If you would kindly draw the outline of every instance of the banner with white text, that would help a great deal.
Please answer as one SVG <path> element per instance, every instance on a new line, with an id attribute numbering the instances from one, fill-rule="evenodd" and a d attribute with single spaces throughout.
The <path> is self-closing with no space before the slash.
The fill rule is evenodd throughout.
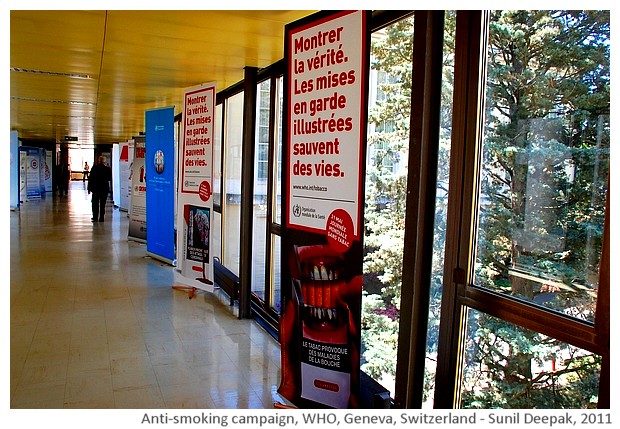
<path id="1" fill-rule="evenodd" d="M 174 140 L 174 107 L 160 108 L 145 111 L 146 145 L 146 152 L 145 163 L 148 192 L 146 196 L 147 216 L 147 254 L 172 265 L 176 265 L 175 238 L 175 209 L 176 191 L 175 187 L 176 159 Z"/>
<path id="2" fill-rule="evenodd" d="M 19 145 L 18 132 L 12 129 L 10 132 L 10 207 L 12 210 L 17 208 L 19 204 Z"/>
<path id="3" fill-rule="evenodd" d="M 282 287 L 285 304 L 280 322 L 281 362 L 282 379 L 278 393 L 299 407 L 308 408 L 319 406 L 338 408 L 359 408 L 361 299 L 362 285 L 362 225 L 367 113 L 366 107 L 368 80 L 369 54 L 368 11 L 342 11 L 338 12 L 321 12 L 286 26 L 285 55 L 287 74 L 284 105 L 286 131 L 283 158 L 283 174 Z"/>

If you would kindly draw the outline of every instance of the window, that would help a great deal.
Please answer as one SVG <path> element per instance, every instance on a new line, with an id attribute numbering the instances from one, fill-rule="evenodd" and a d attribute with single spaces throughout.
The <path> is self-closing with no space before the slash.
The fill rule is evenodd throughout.
<path id="1" fill-rule="evenodd" d="M 281 310 L 280 238 L 281 194 L 282 111 L 283 105 L 282 80 L 280 68 L 275 66 L 261 74 L 264 80 L 259 82 L 257 87 L 255 153 L 254 188 L 252 217 L 253 227 L 252 260 L 252 311 L 257 320 L 276 338 L 278 334 L 278 321 Z"/>
<path id="2" fill-rule="evenodd" d="M 435 406 L 473 408 L 586 408 L 609 405 L 609 255 L 604 244 L 609 238 L 608 217 L 609 137 L 609 11 L 523 11 L 461 12 L 457 15 L 455 78 L 464 73 L 477 77 L 466 81 L 455 79 L 453 150 L 459 153 L 452 164 L 447 235 L 442 317 L 440 326 L 437 381 L 444 392 L 435 394 Z M 453 398 L 444 393 L 457 376 Z M 478 92 L 485 97 L 467 97 Z"/>
<path id="3" fill-rule="evenodd" d="M 435 389 L 435 378 L 437 362 L 438 339 L 443 281 L 444 257 L 446 232 L 451 146 L 452 116 L 452 102 L 454 82 L 454 36 L 456 17 L 456 11 L 445 11 L 441 95 L 439 142 L 437 162 L 437 178 L 435 202 L 432 255 L 432 267 L 429 288 L 429 302 L 424 375 L 424 389 L 422 393 L 422 406 L 425 408 L 433 406 L 433 397 Z"/>
<path id="4" fill-rule="evenodd" d="M 275 98 L 277 105 L 274 111 L 275 117 L 275 131 L 272 174 L 273 175 L 271 195 L 272 217 L 270 229 L 271 243 L 271 306 L 279 316 L 282 310 L 281 305 L 281 276 L 280 269 L 281 255 L 280 251 L 281 247 L 280 229 L 282 209 L 281 205 L 282 183 L 282 120 L 283 98 L 283 80 L 281 76 L 276 79 Z"/>
<path id="5" fill-rule="evenodd" d="M 609 56 L 609 21 L 605 14 L 539 11 L 493 12 L 489 32 L 486 121 L 485 126 L 475 284 L 569 315 L 593 322 L 598 288 L 598 270 L 601 254 L 609 159 L 610 128 L 609 119 Z"/>
<path id="6" fill-rule="evenodd" d="M 264 303 L 265 299 L 265 287 L 268 258 L 266 253 L 267 247 L 266 243 L 267 233 L 267 196 L 268 161 L 270 137 L 269 133 L 270 127 L 269 117 L 270 109 L 270 79 L 258 84 L 257 93 L 257 101 L 255 147 L 255 154 L 256 166 L 254 170 L 253 214 L 253 235 L 252 250 L 253 254 L 252 281 L 252 290 Z"/>
<path id="7" fill-rule="evenodd" d="M 565 315 L 593 323 L 595 319 L 609 164 L 609 118 L 608 109 L 609 57 L 604 55 L 609 45 L 608 17 L 603 14 L 541 11 L 497 12 L 491 14 L 487 59 L 487 100 L 480 186 L 477 244 L 474 284 Z M 482 391 L 501 390 L 507 407 L 550 408 L 557 407 L 588 408 L 598 395 L 599 357 L 548 337 L 475 313 L 473 342 L 484 357 L 477 367 L 483 371 L 492 366 L 503 368 L 490 378 L 492 382 Z M 463 406 L 474 404 L 478 398 L 464 395 Z M 548 363 L 557 358 L 565 368 L 558 369 Z M 522 393 L 530 400 L 520 402 Z M 497 347 L 492 351 L 485 351 L 484 347 Z"/>
<path id="8" fill-rule="evenodd" d="M 224 119 L 222 115 L 223 109 L 223 102 L 216 105 L 213 140 L 213 214 L 211 223 L 212 257 L 222 259 L 222 247 L 223 243 L 222 236 L 222 208 L 221 204 L 222 188 L 222 132 Z"/>
<path id="9" fill-rule="evenodd" d="M 283 80 L 281 76 L 277 80 L 277 94 L 278 106 L 275 111 L 277 115 L 276 122 L 276 131 L 274 160 L 273 177 L 274 188 L 272 191 L 273 198 L 272 199 L 274 218 L 274 223 L 281 226 L 281 220 L 282 210 L 281 205 L 282 183 L 282 128 L 283 90 Z"/>
<path id="10" fill-rule="evenodd" d="M 269 125 L 270 105 L 270 81 L 266 80 L 259 84 L 257 94 L 258 98 L 257 107 L 257 111 L 256 159 L 256 173 L 255 181 L 266 184 L 268 175 L 268 162 L 270 129 Z"/>
<path id="11" fill-rule="evenodd" d="M 508 408 L 512 409 L 531 408 L 596 408 L 601 362 L 601 356 L 591 352 L 534 331 L 529 330 L 479 311 L 469 310 L 467 320 L 467 337 L 465 341 L 464 367 L 461 400 L 462 408 Z"/>
<path id="12" fill-rule="evenodd" d="M 370 79 L 369 122 L 366 175 L 366 204 L 364 218 L 364 285 L 362 305 L 362 370 L 379 382 L 394 395 L 399 328 L 404 240 L 404 222 L 408 172 L 407 168 L 411 93 L 413 36 L 413 18 L 406 18 L 374 33 L 372 38 Z M 400 62 L 392 56 L 394 49 L 401 49 Z"/>
<path id="13" fill-rule="evenodd" d="M 241 237 L 239 235 L 241 216 L 240 210 L 241 190 L 242 130 L 243 107 L 244 95 L 242 91 L 226 99 L 225 112 L 225 138 L 223 147 L 224 153 L 224 183 L 222 207 L 222 235 L 230 238 L 223 242 L 223 262 L 234 274 L 239 275 Z"/>
<path id="14" fill-rule="evenodd" d="M 431 406 L 436 368 L 441 297 L 450 152 L 451 106 L 454 60 L 454 12 L 416 12 L 415 16 L 406 16 L 374 33 L 372 38 L 367 168 L 365 226 L 365 283 L 362 321 L 363 369 L 390 391 L 398 407 Z M 415 22 L 433 43 L 418 50 L 414 59 L 414 42 Z M 434 206 L 434 215 L 422 214 L 420 207 Z M 434 75 L 435 82 L 427 88 L 427 77 Z M 433 129 L 421 134 L 422 124 Z M 408 172 L 413 168 L 417 173 L 412 180 Z M 417 235 L 420 228 L 429 233 Z M 442 73 L 443 81 L 435 78 Z M 425 248 L 417 253 L 414 248 Z"/>

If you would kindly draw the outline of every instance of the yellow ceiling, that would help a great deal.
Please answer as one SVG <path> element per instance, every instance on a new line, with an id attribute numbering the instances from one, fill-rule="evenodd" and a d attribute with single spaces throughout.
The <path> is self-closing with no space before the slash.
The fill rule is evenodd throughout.
<path id="1" fill-rule="evenodd" d="M 89 11 L 57 10 L 11 10 L 10 15 L 10 121 L 12 130 L 17 130 L 20 138 L 64 141 L 64 136 L 76 136 L 81 144 L 97 144 L 124 141 L 144 130 L 144 115 L 146 110 L 162 107 L 175 106 L 175 113 L 181 113 L 184 90 L 203 83 L 216 82 L 218 91 L 242 80 L 244 66 L 266 67 L 284 57 L 284 25 L 315 12 L 286 10 L 180 11 L 101 10 Z"/>

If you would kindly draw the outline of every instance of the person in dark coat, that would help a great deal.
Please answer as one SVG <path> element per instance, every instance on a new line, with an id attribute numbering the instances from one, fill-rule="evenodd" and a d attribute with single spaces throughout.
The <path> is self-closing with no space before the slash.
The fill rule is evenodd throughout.
<path id="1" fill-rule="evenodd" d="M 61 196 L 63 195 L 68 196 L 68 192 L 71 173 L 69 164 L 65 162 L 66 163 L 61 163 L 58 167 L 59 176 L 58 189 L 58 195 Z"/>
<path id="2" fill-rule="evenodd" d="M 91 220 L 94 222 L 104 222 L 105 210 L 108 194 L 110 190 L 110 183 L 112 179 L 112 173 L 110 167 L 104 164 L 105 157 L 99 156 L 96 164 L 91 168 L 89 176 L 87 189 L 89 194 L 92 193 L 92 210 L 93 216 Z"/>

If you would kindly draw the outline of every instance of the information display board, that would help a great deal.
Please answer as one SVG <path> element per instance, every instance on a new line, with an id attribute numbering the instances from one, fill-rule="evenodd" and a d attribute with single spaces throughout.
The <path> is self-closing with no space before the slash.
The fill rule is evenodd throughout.
<path id="1" fill-rule="evenodd" d="M 321 12 L 288 25 L 285 36 L 286 85 L 285 90 L 285 133 L 283 180 L 282 285 L 285 304 L 280 327 L 280 340 L 282 347 L 282 380 L 278 392 L 297 406 L 304 407 L 326 406 L 336 408 L 355 408 L 359 406 L 361 300 L 363 259 L 361 237 L 364 201 L 363 196 L 367 117 L 367 99 L 369 55 L 368 11 L 345 11 L 341 12 Z"/>

